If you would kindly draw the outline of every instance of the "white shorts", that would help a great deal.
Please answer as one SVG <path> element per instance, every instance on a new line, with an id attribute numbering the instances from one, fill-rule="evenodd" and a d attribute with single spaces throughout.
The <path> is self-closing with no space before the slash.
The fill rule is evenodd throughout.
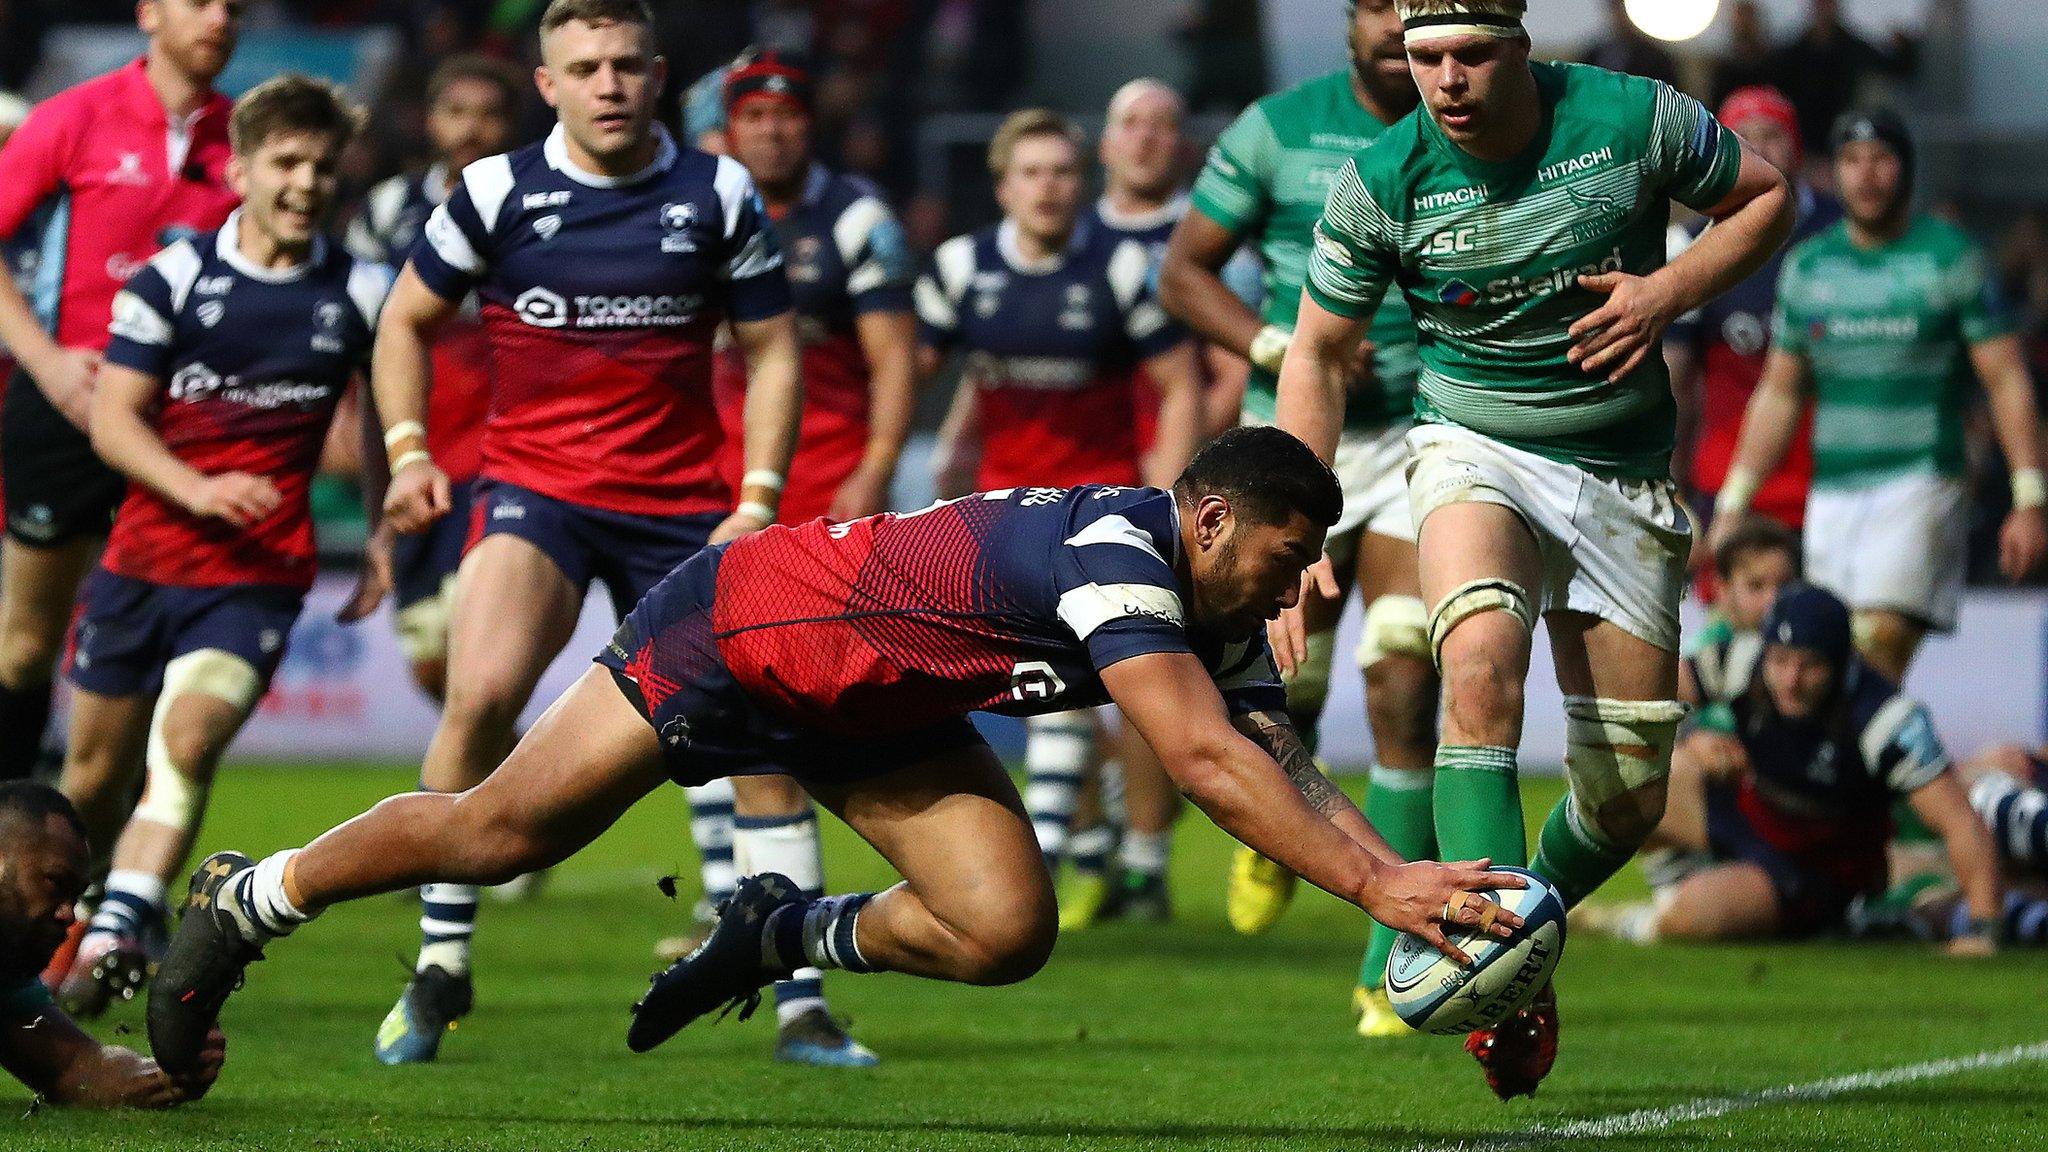
<path id="1" fill-rule="evenodd" d="M 1889 609 L 1917 619 L 1938 633 L 1952 630 L 1956 622 L 1967 562 L 1968 491 L 1961 479 L 1915 473 L 1852 489 L 1814 488 L 1808 499 L 1804 531 L 1804 560 L 1807 580 L 1837 594 L 1853 609 Z"/>
<path id="2" fill-rule="evenodd" d="M 1679 610 L 1693 530 L 1676 486 L 1668 480 L 1605 480 L 1574 466 L 1504 445 L 1462 427 L 1424 424 L 1407 435 L 1413 459 L 1409 475 L 1413 522 L 1420 526 L 1435 509 L 1459 502 L 1493 503 L 1516 512 L 1536 537 L 1543 566 L 1543 587 L 1537 592 L 1537 612 L 1574 611 L 1604 619 L 1657 647 L 1676 653 L 1679 646 Z"/>

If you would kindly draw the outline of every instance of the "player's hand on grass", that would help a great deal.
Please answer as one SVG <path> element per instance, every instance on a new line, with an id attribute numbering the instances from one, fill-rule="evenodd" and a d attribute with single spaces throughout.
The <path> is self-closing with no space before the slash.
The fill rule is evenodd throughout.
<path id="1" fill-rule="evenodd" d="M 1579 287 L 1608 297 L 1604 304 L 1572 325 L 1568 332 L 1576 342 L 1567 354 L 1567 360 L 1589 376 L 1600 376 L 1617 383 L 1637 368 L 1647 356 L 1657 352 L 1661 336 L 1678 314 L 1677 303 L 1658 279 L 1617 272 L 1579 276 Z"/>
<path id="2" fill-rule="evenodd" d="M 755 533 L 767 527 L 769 523 L 748 512 L 736 511 L 723 520 L 712 532 L 707 543 L 711 545 L 722 544 Z"/>
<path id="3" fill-rule="evenodd" d="M 105 357 L 99 352 L 88 348 L 62 347 L 32 375 L 54 408 L 83 433 L 89 430 L 89 415 L 96 375 Z"/>
<path id="4" fill-rule="evenodd" d="M 393 531 L 387 522 L 382 522 L 369 534 L 355 585 L 348 599 L 336 614 L 337 621 L 344 624 L 360 621 L 374 612 L 393 586 L 391 551 Z"/>
<path id="5" fill-rule="evenodd" d="M 174 1103 L 195 1101 L 204 1097 L 214 1084 L 224 1064 L 226 1042 L 224 1034 L 217 1026 L 209 1032 L 192 1070 L 182 1075 L 172 1076 L 166 1074 L 179 1098 Z"/>
<path id="6" fill-rule="evenodd" d="M 890 494 L 891 476 L 878 470 L 863 466 L 855 469 L 839 487 L 828 510 L 827 517 L 836 523 L 865 518 L 886 510 Z"/>
<path id="7" fill-rule="evenodd" d="M 1512 873 L 1489 871 L 1490 859 L 1449 863 L 1416 861 L 1387 869 L 1375 889 L 1367 893 L 1361 905 L 1373 918 L 1395 930 L 1415 934 L 1461 965 L 1469 964 L 1472 958 L 1444 936 L 1445 923 L 1470 929 L 1488 921 L 1487 933 L 1504 939 L 1523 923 L 1520 917 L 1475 892 L 1527 886 L 1524 878 Z"/>
<path id="8" fill-rule="evenodd" d="M 222 520 L 238 528 L 245 528 L 271 514 L 281 503 L 282 495 L 268 478 L 237 471 L 205 477 L 186 500 L 186 508 L 197 517 Z"/>
<path id="9" fill-rule="evenodd" d="M 1325 554 L 1303 572 L 1300 597 L 1294 606 L 1285 610 L 1268 624 L 1268 636 L 1276 666 L 1283 675 L 1290 676 L 1306 661 L 1308 632 L 1305 613 L 1311 600 L 1336 600 L 1341 594 L 1333 563 Z"/>
<path id="10" fill-rule="evenodd" d="M 438 519 L 453 509 L 448 476 L 428 459 L 421 458 L 409 463 L 392 476 L 386 490 L 383 509 L 385 521 L 397 532 L 411 534 L 423 533 Z"/>
<path id="11" fill-rule="evenodd" d="M 2000 572 L 2010 582 L 2018 582 L 2032 574 L 2041 564 L 2044 554 L 2048 554 L 2048 520 L 2040 507 L 2015 509 L 2008 514 L 2000 532 Z"/>

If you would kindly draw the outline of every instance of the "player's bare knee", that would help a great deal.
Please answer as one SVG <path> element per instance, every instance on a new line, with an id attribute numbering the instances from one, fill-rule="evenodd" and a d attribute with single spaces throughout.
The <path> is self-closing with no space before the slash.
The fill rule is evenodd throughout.
<path id="1" fill-rule="evenodd" d="M 1639 846 L 1645 843 L 1662 821 L 1666 806 L 1665 781 L 1659 780 L 1628 791 L 1601 804 L 1596 811 L 1595 819 L 1601 831 L 1611 843 L 1622 846 Z"/>
<path id="2" fill-rule="evenodd" d="M 62 629 L 51 630 L 45 622 L 16 615 L 0 625 L 0 684 L 17 687 L 48 682 L 60 654 L 62 642 Z"/>
<path id="3" fill-rule="evenodd" d="M 459 845 L 464 882 L 486 885 L 501 884 L 556 861 L 551 858 L 550 844 L 524 807 L 494 795 L 482 785 L 452 799 L 452 820 L 443 833 L 447 841 Z"/>
<path id="4" fill-rule="evenodd" d="M 1035 975 L 1050 958 L 1057 936 L 1055 919 L 1049 916 L 999 925 L 991 923 L 978 926 L 972 933 L 961 938 L 961 980 L 971 984 L 994 986 L 1016 983 Z"/>
<path id="5" fill-rule="evenodd" d="M 488 676 L 472 681 L 465 677 L 456 677 L 448 684 L 443 710 L 444 722 L 457 731 L 482 736 L 497 736 L 511 733 L 525 700 L 516 687 L 501 678 Z"/>
<path id="6" fill-rule="evenodd" d="M 1512 659 L 1495 647 L 1473 644 L 1469 653 L 1460 653 L 1447 663 L 1443 680 L 1444 708 L 1448 727 L 1455 729 L 1463 740 L 1482 739 L 1488 742 L 1510 743 L 1514 721 L 1523 714 L 1523 694 L 1526 671 L 1520 660 Z"/>

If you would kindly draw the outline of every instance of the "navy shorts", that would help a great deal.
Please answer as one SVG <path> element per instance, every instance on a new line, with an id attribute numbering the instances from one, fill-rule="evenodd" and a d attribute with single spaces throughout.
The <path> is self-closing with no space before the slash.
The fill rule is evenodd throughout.
<path id="1" fill-rule="evenodd" d="M 1782 849 L 1765 838 L 1741 807 L 1737 788 L 1710 784 L 1706 790 L 1708 839 L 1711 854 L 1716 861 L 1750 863 L 1765 871 L 1780 902 L 1782 930 L 1787 935 L 1807 935 L 1838 926 L 1849 905 L 1858 895 L 1882 890 L 1884 857 L 1860 858 L 1793 854 Z"/>
<path id="2" fill-rule="evenodd" d="M 83 587 L 67 665 L 68 679 L 81 689 L 108 696 L 153 695 L 161 689 L 165 667 L 172 659 L 203 649 L 219 649 L 240 657 L 254 667 L 266 688 L 284 654 L 292 626 L 300 612 L 305 594 L 297 588 L 267 585 L 184 587 L 161 585 L 125 577 L 99 567 L 89 575 Z"/>
<path id="3" fill-rule="evenodd" d="M 477 479 L 466 548 L 491 535 L 507 534 L 529 541 L 548 557 L 577 589 L 586 589 L 593 578 L 605 585 L 617 612 L 623 613 L 679 565 L 702 550 L 725 516 L 715 513 L 675 516 L 642 515 L 603 510 L 558 500 L 501 480 Z"/>
<path id="4" fill-rule="evenodd" d="M 700 551 L 659 582 L 623 621 L 612 642 L 596 657 L 658 735 L 672 780 L 689 787 L 725 776 L 785 773 L 803 781 L 829 784 L 846 783 L 881 775 L 939 754 L 987 745 L 975 726 L 964 715 L 910 731 L 869 739 L 819 732 L 759 707 L 735 680 L 720 653 L 712 625 L 712 604 L 722 545 Z"/>
<path id="5" fill-rule="evenodd" d="M 432 599 L 440 594 L 445 582 L 459 567 L 470 530 L 476 482 L 472 480 L 451 484 L 451 512 L 433 523 L 424 534 L 397 534 L 392 543 L 392 566 L 395 607 L 401 611 L 419 602 Z"/>

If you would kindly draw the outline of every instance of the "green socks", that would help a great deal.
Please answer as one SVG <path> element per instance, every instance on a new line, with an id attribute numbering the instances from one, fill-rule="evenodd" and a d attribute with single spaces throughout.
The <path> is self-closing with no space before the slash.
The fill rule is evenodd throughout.
<path id="1" fill-rule="evenodd" d="M 1541 831 L 1538 851 L 1532 870 L 1557 888 L 1567 908 L 1573 907 L 1621 869 L 1634 856 L 1635 848 L 1616 847 L 1583 821 L 1571 796 L 1567 793 L 1550 812 Z"/>
<path id="2" fill-rule="evenodd" d="M 1434 854 L 1436 837 L 1433 821 L 1433 794 L 1434 769 L 1393 769 L 1375 763 L 1371 770 L 1365 810 L 1369 819 L 1394 850 L 1409 860 L 1428 858 Z M 1398 934 L 1376 921 L 1371 926 L 1369 945 L 1360 968 L 1359 985 L 1377 990 L 1383 983 L 1386 964 Z"/>
<path id="3" fill-rule="evenodd" d="M 1489 857 L 1494 864 L 1520 866 L 1528 859 L 1517 775 L 1516 750 L 1507 747 L 1439 745 L 1435 757 L 1434 816 L 1439 858 L 1448 862 Z"/>

